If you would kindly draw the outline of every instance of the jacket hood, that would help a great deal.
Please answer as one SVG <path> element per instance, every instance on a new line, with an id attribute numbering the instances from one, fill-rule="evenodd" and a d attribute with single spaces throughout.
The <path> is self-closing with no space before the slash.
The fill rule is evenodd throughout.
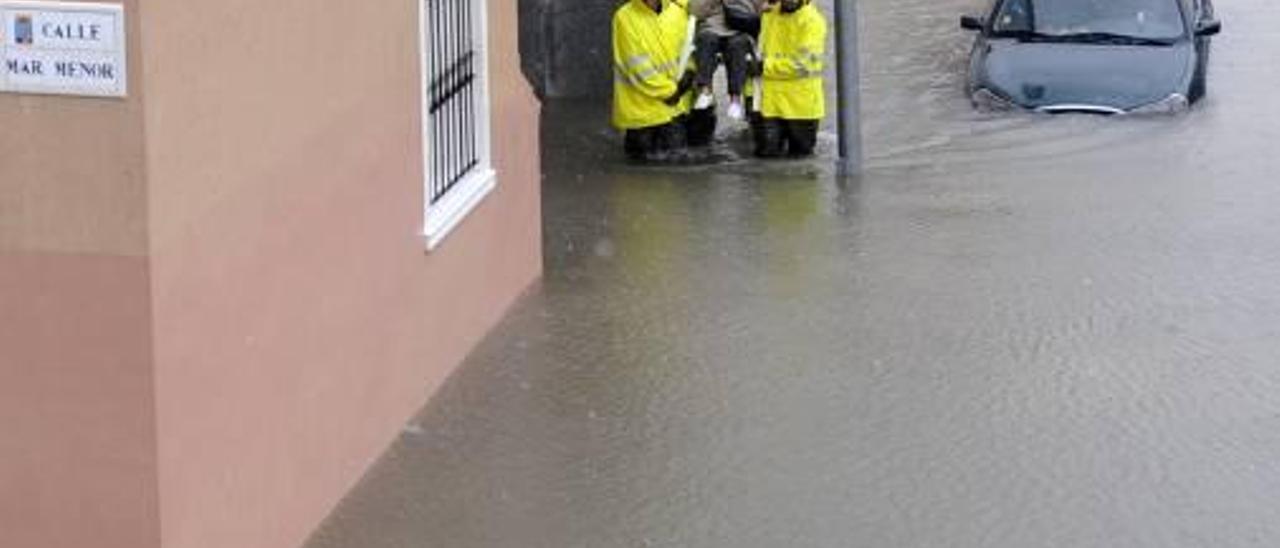
<path id="1" fill-rule="evenodd" d="M 980 73 L 979 85 L 989 88 L 1026 107 L 1037 108 L 1065 105 L 1089 105 L 1128 110 L 1164 99 L 1174 93 L 1185 93 L 1190 76 L 1193 50 L 1190 42 L 1185 41 L 1166 46 L 1148 46 L 1037 42 L 1023 42 L 999 40 L 990 42 Z"/>

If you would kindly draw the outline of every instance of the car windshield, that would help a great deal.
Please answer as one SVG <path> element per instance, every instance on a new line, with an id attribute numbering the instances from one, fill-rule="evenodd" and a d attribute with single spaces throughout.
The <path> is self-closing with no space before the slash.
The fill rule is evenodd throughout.
<path id="1" fill-rule="evenodd" d="M 1004 0 L 993 20 L 993 31 L 999 35 L 1020 35 L 1047 38 L 1095 38 L 1100 40 L 1120 38 L 1160 41 L 1174 41 L 1186 34 L 1179 0 Z"/>

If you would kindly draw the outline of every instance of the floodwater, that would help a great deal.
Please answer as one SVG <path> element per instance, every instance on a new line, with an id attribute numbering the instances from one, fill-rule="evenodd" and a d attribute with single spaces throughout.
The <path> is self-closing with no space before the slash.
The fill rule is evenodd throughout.
<path id="1" fill-rule="evenodd" d="M 979 10 L 974 0 L 862 0 L 868 173 L 856 182 L 833 179 L 829 161 L 760 164 L 743 157 L 734 129 L 712 154 L 715 164 L 668 168 L 631 167 L 619 162 L 618 140 L 598 123 L 606 111 L 588 104 L 549 105 L 546 116 L 546 277 L 472 356 L 313 540 L 310 548 L 441 547 L 445 548 L 818 547 L 916 548 L 1213 547 L 1280 546 L 1280 103 L 1280 4 L 1263 0 L 1218 0 L 1226 31 L 1215 43 L 1209 100 L 1187 116 L 1149 119 L 980 115 L 971 111 L 961 93 L 969 37 L 958 30 L 958 15 Z"/>

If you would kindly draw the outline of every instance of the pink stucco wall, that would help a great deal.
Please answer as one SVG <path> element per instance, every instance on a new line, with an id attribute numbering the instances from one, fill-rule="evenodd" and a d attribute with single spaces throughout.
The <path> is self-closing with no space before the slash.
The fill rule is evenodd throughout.
<path id="1" fill-rule="evenodd" d="M 131 97 L 122 102 L 0 96 L 0 117 L 35 110 L 32 128 L 67 115 L 66 109 L 100 109 L 101 136 L 85 144 L 69 133 L 63 142 L 118 151 L 84 156 L 117 171 L 119 182 L 101 191 L 107 211 L 85 219 L 78 215 L 93 204 L 69 173 L 53 172 L 48 183 L 27 182 L 39 161 L 21 170 L 0 163 L 0 191 L 16 189 L 45 201 L 23 208 L 23 222 L 0 221 L 0 402 L 0 417 L 17 417 L 18 435 L 0 442 L 0 546 L 128 548 L 281 548 L 298 546 L 537 274 L 541 262 L 537 103 L 519 74 L 514 1 L 490 0 L 496 190 L 434 251 L 425 250 L 417 0 L 398 0 L 358 6 L 334 0 L 164 0 L 130 7 L 133 50 Z M 0 138 L 5 156 L 48 148 Z M 14 207 L 0 197 L 0 214 Z"/>
<path id="2" fill-rule="evenodd" d="M 495 132 L 499 188 L 433 253 L 424 251 L 417 4 L 408 0 L 357 6 L 332 0 L 226 1 L 171 0 L 149 5 L 145 15 L 148 167 L 151 210 L 161 516 L 164 548 L 278 548 L 297 545 L 324 516 L 519 293 L 535 278 L 540 266 L 536 106 L 517 70 L 513 1 L 492 1 L 495 118 L 524 130 Z"/>
<path id="3" fill-rule="evenodd" d="M 155 444 L 151 372 L 147 268 L 144 258 L 88 254 L 0 253 L 0 425 L 0 546 L 18 548 L 130 548 L 155 546 L 158 536 Z"/>
<path id="4" fill-rule="evenodd" d="M 136 92 L 125 100 L 0 94 L 0 435 L 0 548 L 128 548 L 155 546 L 158 539 L 158 493 L 150 321 L 142 94 Z M 140 62 L 140 33 L 130 35 L 130 63 Z M 131 20 L 138 14 L 136 1 L 123 2 Z M 129 87 L 140 85 L 134 73 Z"/>

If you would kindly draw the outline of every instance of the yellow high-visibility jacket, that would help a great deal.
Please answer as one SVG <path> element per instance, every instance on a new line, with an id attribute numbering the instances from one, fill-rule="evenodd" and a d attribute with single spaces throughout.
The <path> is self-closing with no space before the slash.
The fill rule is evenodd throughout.
<path id="1" fill-rule="evenodd" d="M 763 62 L 763 76 L 761 112 L 764 117 L 794 120 L 817 120 L 825 117 L 825 96 L 823 82 L 827 33 L 827 20 L 815 6 L 809 4 L 790 14 L 782 13 L 780 9 L 772 9 L 763 13 L 760 45 Z"/>
<path id="2" fill-rule="evenodd" d="M 612 28 L 614 79 L 613 123 L 619 129 L 637 129 L 666 124 L 689 110 L 691 93 L 675 106 L 669 106 L 663 102 L 676 92 L 681 77 L 679 63 L 681 53 L 688 39 L 690 15 L 685 0 L 662 0 L 663 10 L 657 14 L 641 0 L 630 0 L 615 12 Z"/>

